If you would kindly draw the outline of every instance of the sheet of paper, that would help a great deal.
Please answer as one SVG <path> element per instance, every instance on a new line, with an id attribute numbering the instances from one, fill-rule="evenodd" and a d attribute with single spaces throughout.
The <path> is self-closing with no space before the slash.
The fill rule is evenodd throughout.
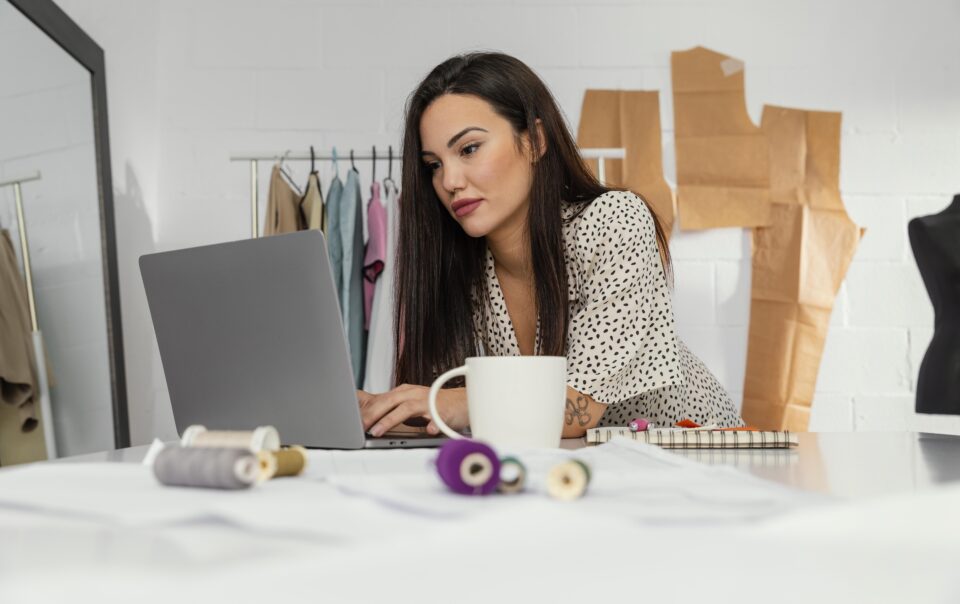
<path id="1" fill-rule="evenodd" d="M 125 526 L 156 526 L 212 520 L 232 523 L 245 529 L 267 533 L 311 534 L 314 538 L 335 540 L 377 538 L 415 531 L 417 527 L 416 518 L 400 525 L 396 515 L 373 503 L 346 498 L 334 487 L 322 481 L 308 478 L 287 478 L 271 480 L 248 489 L 236 491 L 162 486 L 154 479 L 151 468 L 138 464 L 112 463 L 48 463 L 8 469 L 0 472 L 0 506 L 58 516 L 100 521 Z"/>
<path id="2" fill-rule="evenodd" d="M 597 90 L 590 89 L 585 92 L 578 130 L 577 141 L 580 148 L 625 148 L 625 160 L 605 160 L 605 184 L 627 188 L 639 194 L 648 202 L 662 224 L 665 236 L 670 237 L 674 220 L 674 206 L 673 193 L 663 176 L 659 91 Z M 588 160 L 589 164 L 598 175 L 598 160 Z"/>
<path id="3" fill-rule="evenodd" d="M 677 205 L 681 228 L 685 230 L 740 226 L 749 227 L 770 224 L 770 201 L 767 140 L 763 131 L 751 122 L 745 106 L 744 67 L 741 61 L 702 47 L 697 47 L 690 50 L 671 53 L 671 70 L 673 91 L 677 178 Z"/>
<path id="4" fill-rule="evenodd" d="M 754 229 L 753 243 L 750 321 L 742 413 L 746 422 L 761 429 L 806 431 L 833 303 L 863 232 L 846 214 L 839 190 L 840 114 L 764 106 L 762 126 L 770 145 L 771 225 Z"/>
<path id="5" fill-rule="evenodd" d="M 628 439 L 614 439 L 606 444 L 577 451 L 541 451 L 520 456 L 528 470 L 527 488 L 523 494 L 498 497 L 472 497 L 453 494 L 444 487 L 435 473 L 379 475 L 331 475 L 327 479 L 346 494 L 375 501 L 391 509 L 440 518 L 460 518 L 492 510 L 522 508 L 547 502 L 557 505 L 568 505 L 550 500 L 546 491 L 545 478 L 550 468 L 564 459 L 575 457 L 590 465 L 592 478 L 587 495 L 574 504 L 586 513 L 618 516 L 625 521 L 659 524 L 745 521 L 780 513 L 823 499 L 758 479 L 730 468 L 704 465 Z"/>

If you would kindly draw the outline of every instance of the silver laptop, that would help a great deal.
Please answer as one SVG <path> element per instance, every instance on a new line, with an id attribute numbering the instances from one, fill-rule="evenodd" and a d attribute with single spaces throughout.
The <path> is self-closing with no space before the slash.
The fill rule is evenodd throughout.
<path id="1" fill-rule="evenodd" d="M 363 431 L 346 339 L 324 235 L 314 230 L 146 255 L 140 258 L 140 267 L 171 400 L 176 427 L 180 435 L 191 424 L 202 424 L 211 429 L 247 430 L 262 425 L 275 425 L 284 443 L 322 448 L 355 449 L 367 447 L 424 447 L 440 445 L 446 438 L 414 434 L 372 438 Z"/>

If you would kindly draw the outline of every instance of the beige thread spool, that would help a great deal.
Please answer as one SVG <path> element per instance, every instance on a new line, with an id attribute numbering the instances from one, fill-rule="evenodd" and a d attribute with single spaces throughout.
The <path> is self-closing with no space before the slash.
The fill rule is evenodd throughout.
<path id="1" fill-rule="evenodd" d="M 256 454 L 259 471 L 257 477 L 257 482 L 262 482 L 270 479 L 277 475 L 278 469 L 278 462 L 273 453 L 268 451 L 258 451 Z"/>
<path id="2" fill-rule="evenodd" d="M 252 431 L 210 431 L 201 425 L 191 425 L 185 430 L 181 442 L 182 446 L 189 447 L 245 448 L 253 452 L 266 451 L 277 451 L 280 447 L 280 440 L 278 432 L 273 426 L 261 426 Z"/>
<path id="3" fill-rule="evenodd" d="M 304 447 L 295 445 L 270 452 L 271 457 L 275 460 L 276 469 L 274 477 L 293 476 L 300 475 L 305 469 L 307 462 L 307 453 Z"/>
<path id="4" fill-rule="evenodd" d="M 568 501 L 576 499 L 585 494 L 590 480 L 590 474 L 589 467 L 584 463 L 575 459 L 571 459 L 552 468 L 547 477 L 547 490 L 551 497 L 559 500 Z"/>

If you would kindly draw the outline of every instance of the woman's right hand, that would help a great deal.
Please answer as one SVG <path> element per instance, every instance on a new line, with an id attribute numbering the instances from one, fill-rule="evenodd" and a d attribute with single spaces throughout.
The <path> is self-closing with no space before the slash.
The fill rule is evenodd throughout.
<path id="1" fill-rule="evenodd" d="M 403 384 L 384 394 L 370 394 L 358 389 L 358 397 L 364 429 L 374 436 L 380 436 L 411 418 L 422 417 L 430 421 L 425 430 L 432 435 L 440 434 L 439 427 L 432 421 L 428 403 L 429 387 Z M 437 399 L 437 408 L 441 417 L 453 430 L 462 431 L 469 425 L 469 417 L 467 411 L 466 388 L 450 388 L 440 390 Z"/>

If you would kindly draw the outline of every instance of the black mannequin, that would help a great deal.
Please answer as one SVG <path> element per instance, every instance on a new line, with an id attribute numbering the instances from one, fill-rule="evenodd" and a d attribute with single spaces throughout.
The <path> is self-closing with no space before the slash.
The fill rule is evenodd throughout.
<path id="1" fill-rule="evenodd" d="M 947 208 L 937 214 L 915 218 L 908 225 L 909 238 L 918 267 L 934 308 L 934 334 L 920 367 L 917 384 L 916 407 L 917 413 L 960 414 L 960 193 Z"/>

